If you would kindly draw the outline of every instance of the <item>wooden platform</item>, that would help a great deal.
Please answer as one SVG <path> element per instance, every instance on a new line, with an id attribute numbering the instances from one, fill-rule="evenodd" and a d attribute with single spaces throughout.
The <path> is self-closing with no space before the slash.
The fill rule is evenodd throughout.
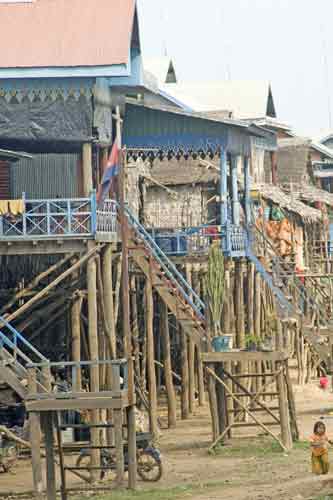
<path id="1" fill-rule="evenodd" d="M 41 412 L 54 411 L 77 410 L 108 409 L 117 409 L 121 410 L 127 408 L 130 404 L 128 396 L 128 391 L 124 390 L 117 394 L 112 392 L 102 392 L 97 394 L 91 393 L 80 393 L 82 394 L 68 393 L 54 394 L 54 398 L 49 394 L 29 395 L 25 402 L 26 410 L 29 412 Z M 135 405 L 135 396 L 133 401 L 130 403 Z"/>
<path id="2" fill-rule="evenodd" d="M 274 351 L 270 352 L 260 351 L 253 351 L 231 350 L 232 351 L 219 352 L 215 352 L 203 353 L 201 356 L 202 361 L 205 363 L 219 363 L 255 361 L 274 361 L 272 362 L 284 361 L 288 359 L 288 355 L 283 352 Z"/>

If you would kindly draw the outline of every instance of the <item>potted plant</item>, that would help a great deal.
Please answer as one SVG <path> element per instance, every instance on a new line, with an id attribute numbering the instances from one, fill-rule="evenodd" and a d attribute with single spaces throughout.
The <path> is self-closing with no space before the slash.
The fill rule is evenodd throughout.
<path id="1" fill-rule="evenodd" d="M 256 336 L 252 334 L 246 335 L 246 339 L 245 337 L 246 343 L 246 350 L 249 351 L 258 351 L 260 343 L 260 339 Z"/>

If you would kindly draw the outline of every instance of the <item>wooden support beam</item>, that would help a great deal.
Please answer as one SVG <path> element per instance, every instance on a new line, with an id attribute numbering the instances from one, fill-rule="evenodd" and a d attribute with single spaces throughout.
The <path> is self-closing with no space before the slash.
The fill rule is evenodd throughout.
<path id="1" fill-rule="evenodd" d="M 155 357 L 154 350 L 154 342 L 153 323 L 154 315 L 153 292 L 151 279 L 147 277 L 145 290 L 146 294 L 146 324 L 147 346 L 147 361 L 148 383 L 150 407 L 150 430 L 156 437 L 158 432 L 157 413 L 157 400 L 156 377 L 155 365 L 154 361 Z"/>
<path id="2" fill-rule="evenodd" d="M 41 451 L 41 439 L 40 418 L 39 413 L 33 412 L 29 412 L 29 428 L 31 451 L 32 471 L 35 496 L 38 500 L 42 500 L 43 496 L 43 481 L 42 474 Z M 29 392 L 37 392 L 37 385 L 36 370 L 31 367 L 28 371 L 28 386 Z"/>
<path id="3" fill-rule="evenodd" d="M 54 444 L 53 421 L 53 412 L 45 412 L 43 415 L 43 425 L 45 437 L 46 464 L 47 495 L 47 500 L 57 500 L 56 476 L 55 469 L 55 453 Z"/>
<path id="4" fill-rule="evenodd" d="M 26 296 L 26 294 L 30 292 L 37 287 L 40 282 L 51 274 L 58 270 L 73 258 L 73 253 L 64 258 L 41 273 L 35 278 L 24 288 L 19 291 L 13 296 L 9 302 L 8 302 L 1 308 L 0 313 L 2 315 L 16 303 L 20 299 Z"/>
<path id="5" fill-rule="evenodd" d="M 123 438 L 123 432 L 122 411 L 118 409 L 115 409 L 113 414 L 114 418 L 115 441 L 116 453 L 116 481 L 118 486 L 121 486 L 124 476 L 124 461 Z"/>
<path id="6" fill-rule="evenodd" d="M 136 488 L 137 470 L 136 447 L 136 429 L 135 406 L 131 405 L 127 410 L 127 421 L 128 443 L 128 487 L 133 490 Z"/>
<path id="7" fill-rule="evenodd" d="M 78 299 L 73 302 L 71 313 L 71 322 L 72 344 L 72 360 L 79 363 L 81 360 L 81 327 L 80 316 L 82 307 L 83 297 L 81 294 Z M 76 379 L 76 384 L 75 391 L 78 392 L 82 389 L 82 377 L 81 370 L 77 368 Z"/>
<path id="8" fill-rule="evenodd" d="M 169 322 L 168 317 L 168 310 L 167 305 L 160 301 L 161 321 L 161 330 L 163 351 L 164 367 L 164 375 L 167 394 L 168 402 L 168 427 L 172 428 L 176 427 L 176 397 L 173 383 L 172 370 L 171 354 L 170 341 Z"/>
<path id="9" fill-rule="evenodd" d="M 230 395 L 233 399 L 245 412 L 251 418 L 255 421 L 257 425 L 261 427 L 264 431 L 273 437 L 273 439 L 277 441 L 283 450 L 283 451 L 287 451 L 287 448 L 285 446 L 275 434 L 271 432 L 269 428 L 258 419 L 241 401 L 241 400 L 236 397 L 222 379 L 217 376 L 214 371 L 207 367 L 206 368 L 207 372 L 213 377 L 214 377 L 216 381 L 224 386 L 226 393 Z M 210 449 L 214 448 L 219 441 L 221 441 L 229 429 L 228 430 L 228 426 L 221 435 L 215 440 Z"/>
<path id="10" fill-rule="evenodd" d="M 181 403 L 181 418 L 184 420 L 189 418 L 189 392 L 188 388 L 189 384 L 188 353 L 188 347 L 187 336 L 183 328 L 179 324 L 179 328 L 181 351 L 181 364 L 182 372 L 181 376 L 182 380 Z"/>
<path id="11" fill-rule="evenodd" d="M 87 253 L 73 265 L 68 269 L 64 272 L 51 283 L 41 291 L 38 293 L 18 309 L 13 313 L 6 317 L 6 321 L 12 321 L 21 315 L 50 291 L 63 281 L 93 257 L 95 253 L 100 252 L 103 246 L 95 247 L 89 249 Z"/>

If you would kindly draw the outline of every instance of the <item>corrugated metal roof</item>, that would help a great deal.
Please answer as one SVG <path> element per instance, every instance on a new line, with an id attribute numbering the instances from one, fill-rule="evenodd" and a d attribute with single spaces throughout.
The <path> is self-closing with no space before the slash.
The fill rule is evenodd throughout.
<path id="1" fill-rule="evenodd" d="M 166 151 L 194 151 L 215 152 L 224 146 L 230 153 L 250 155 L 251 149 L 251 137 L 258 137 L 271 146 L 276 146 L 276 135 L 272 132 L 246 122 L 238 120 L 226 119 L 207 116 L 202 113 L 194 113 L 171 107 L 142 104 L 128 98 L 124 123 L 123 142 L 128 149 L 160 149 Z"/>
<path id="2" fill-rule="evenodd" d="M 0 150 L 0 160 L 16 161 L 20 159 L 30 159 L 33 157 L 32 156 L 26 153 L 20 152 L 16 152 L 11 150 L 1 149 Z"/>
<path id="3" fill-rule="evenodd" d="M 80 196 L 79 189 L 78 164 L 79 158 L 79 154 L 35 154 L 32 160 L 23 159 L 10 166 L 10 185 L 11 197 L 16 198 L 20 198 L 24 192 L 27 198 L 33 199 L 50 198 L 68 198 Z"/>
<path id="4" fill-rule="evenodd" d="M 195 111 L 229 111 L 233 112 L 234 117 L 240 119 L 255 119 L 264 118 L 268 115 L 275 116 L 275 108 L 272 113 L 267 113 L 271 98 L 271 103 L 274 108 L 270 85 L 268 81 L 217 81 L 219 82 L 187 83 L 168 84 L 161 87 L 166 92 Z"/>
<path id="5" fill-rule="evenodd" d="M 1 51 L 0 56 L 0 68 L 66 67 L 89 66 L 108 66 L 128 63 L 135 10 L 135 0 L 36 0 L 32 3 L 16 3 L 6 4 L 0 3 L 0 17 L 1 21 L 0 40 Z"/>

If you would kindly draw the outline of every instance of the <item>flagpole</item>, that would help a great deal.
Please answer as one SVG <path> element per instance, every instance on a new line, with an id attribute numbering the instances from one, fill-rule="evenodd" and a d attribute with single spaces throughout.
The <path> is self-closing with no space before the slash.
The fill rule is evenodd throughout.
<path id="1" fill-rule="evenodd" d="M 129 404 L 127 417 L 128 433 L 129 459 L 129 466 L 128 470 L 129 478 L 129 488 L 135 489 L 136 485 L 136 462 L 135 409 L 134 405 L 135 401 L 134 372 L 130 323 L 130 306 L 129 283 L 128 249 L 129 243 L 129 232 L 128 219 L 125 212 L 127 179 L 126 170 L 127 158 L 121 143 L 121 119 L 119 105 L 116 108 L 116 139 L 119 150 L 119 173 L 120 187 L 119 191 L 120 213 L 121 232 L 122 244 L 122 295 L 124 352 L 128 365 L 128 396 Z"/>

